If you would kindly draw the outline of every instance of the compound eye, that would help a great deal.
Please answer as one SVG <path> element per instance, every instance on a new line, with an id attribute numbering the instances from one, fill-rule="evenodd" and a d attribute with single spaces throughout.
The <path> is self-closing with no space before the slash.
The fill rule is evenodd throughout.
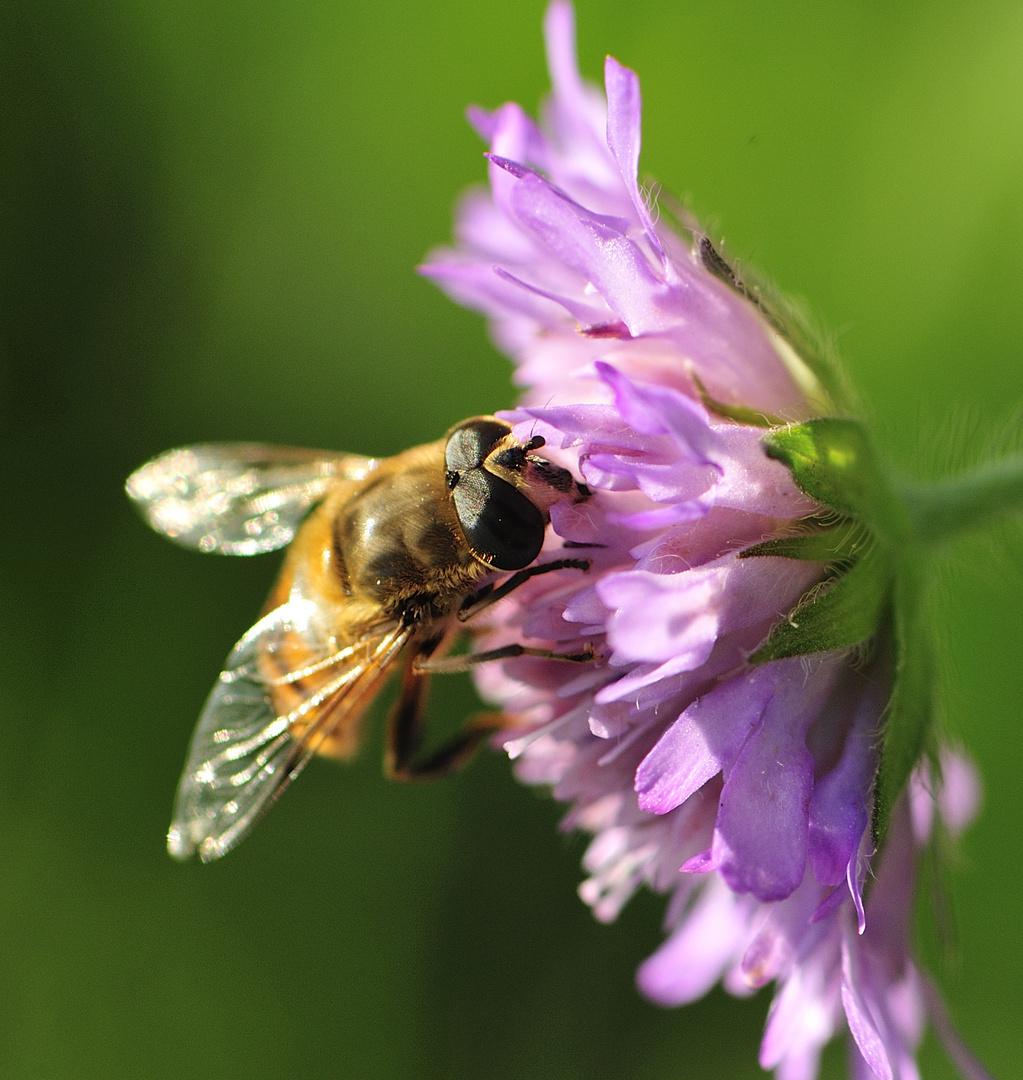
<path id="1" fill-rule="evenodd" d="M 445 448 L 445 467 L 448 472 L 461 473 L 468 470 L 480 468 L 494 447 L 511 432 L 511 426 L 493 418 L 475 418 L 466 421 L 456 427 L 449 436 Z"/>
<path id="2" fill-rule="evenodd" d="M 534 561 L 544 542 L 545 524 L 541 511 L 524 495 L 505 480 L 482 469 L 473 469 L 461 475 L 452 493 L 456 512 L 467 540 L 475 553 L 498 569 L 510 571 L 522 569 Z"/>

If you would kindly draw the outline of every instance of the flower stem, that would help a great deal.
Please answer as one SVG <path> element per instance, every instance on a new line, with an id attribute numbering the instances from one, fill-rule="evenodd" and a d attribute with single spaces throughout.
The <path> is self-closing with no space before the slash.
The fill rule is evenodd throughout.
<path id="1" fill-rule="evenodd" d="M 972 471 L 925 486 L 902 489 L 901 495 L 918 537 L 927 546 L 937 545 L 971 531 L 977 530 L 1002 517 L 1023 513 L 1023 456 L 986 464 Z"/>

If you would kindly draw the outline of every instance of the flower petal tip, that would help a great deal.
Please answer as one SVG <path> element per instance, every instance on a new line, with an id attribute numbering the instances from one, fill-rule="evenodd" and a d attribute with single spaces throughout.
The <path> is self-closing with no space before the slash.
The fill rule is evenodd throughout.
<path id="1" fill-rule="evenodd" d="M 714 856 L 712 850 L 708 848 L 685 861 L 679 869 L 679 873 L 694 874 L 704 874 L 709 873 L 717 868 L 718 862 Z"/>

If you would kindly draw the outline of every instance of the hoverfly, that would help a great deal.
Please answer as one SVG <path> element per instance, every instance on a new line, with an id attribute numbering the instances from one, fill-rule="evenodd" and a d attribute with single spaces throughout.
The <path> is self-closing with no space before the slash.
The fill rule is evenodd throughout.
<path id="1" fill-rule="evenodd" d="M 481 662 L 529 654 L 581 662 L 592 659 L 590 652 L 568 655 L 513 644 L 489 652 L 443 657 L 463 623 L 535 575 L 568 568 L 587 570 L 587 561 L 570 557 L 536 565 L 553 503 L 562 499 L 584 501 L 590 493 L 569 471 L 534 453 L 545 444 L 539 435 L 521 444 L 504 421 L 482 415 L 456 425 L 440 440 L 384 460 L 254 444 L 200 445 L 169 451 L 133 472 L 125 487 L 152 527 L 186 547 L 240 556 L 290 547 L 261 619 L 238 641 L 204 706 L 191 742 L 168 835 L 169 852 L 182 860 L 197 851 L 203 862 L 220 857 L 237 844 L 316 753 L 345 760 L 358 750 L 362 716 L 396 663 L 401 662 L 401 690 L 388 722 L 385 770 L 400 779 L 441 774 L 465 762 L 492 727 L 477 720 L 426 760 L 417 760 L 427 681 L 432 672 L 461 671 Z M 491 580 L 497 571 L 511 573 L 500 585 Z"/>

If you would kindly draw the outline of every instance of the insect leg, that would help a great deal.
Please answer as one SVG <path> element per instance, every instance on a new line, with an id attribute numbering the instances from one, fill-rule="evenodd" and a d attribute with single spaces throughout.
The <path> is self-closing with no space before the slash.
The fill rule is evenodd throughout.
<path id="1" fill-rule="evenodd" d="M 430 676 L 416 670 L 415 661 L 421 657 L 429 658 L 443 639 L 435 637 L 417 642 L 404 666 L 398 698 L 389 716 L 387 724 L 385 758 L 385 774 L 390 777 L 399 777 L 407 770 L 407 766 L 419 748 L 422 740 L 422 722 Z"/>
<path id="2" fill-rule="evenodd" d="M 457 616 L 459 621 L 465 622 L 494 603 L 508 595 L 531 578 L 557 570 L 572 568 L 587 571 L 590 565 L 589 560 L 568 558 L 556 560 L 536 566 L 529 567 L 514 574 L 499 586 L 488 585 L 483 587 L 465 601 Z"/>
<path id="3" fill-rule="evenodd" d="M 530 656 L 579 663 L 587 663 L 594 660 L 593 650 L 587 647 L 582 652 L 573 654 L 561 653 L 546 649 L 528 647 L 517 643 L 513 643 L 493 650 L 433 659 L 414 659 L 412 665 L 414 671 L 425 674 L 448 674 L 465 672 L 482 663 L 525 656 Z"/>
<path id="4" fill-rule="evenodd" d="M 424 654 L 428 657 L 439 642 L 426 642 L 405 667 L 399 697 L 388 722 L 385 770 L 389 778 L 401 780 L 429 779 L 447 774 L 463 766 L 489 734 L 508 723 L 500 713 L 484 714 L 472 720 L 454 738 L 421 761 L 416 761 L 415 756 L 421 743 L 423 714 L 429 675 L 418 668 L 417 659 Z"/>

